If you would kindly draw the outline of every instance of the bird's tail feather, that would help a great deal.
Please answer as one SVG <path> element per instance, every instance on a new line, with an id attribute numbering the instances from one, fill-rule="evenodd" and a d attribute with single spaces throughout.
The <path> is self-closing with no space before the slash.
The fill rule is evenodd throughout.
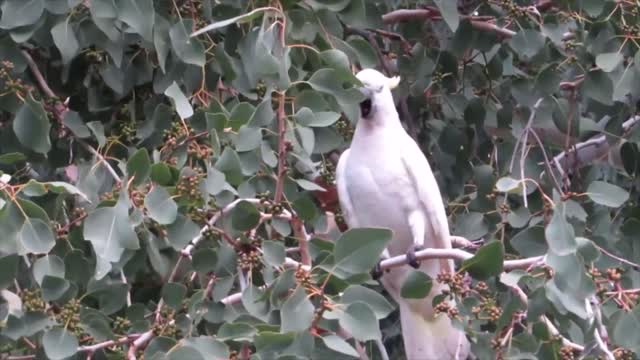
<path id="1" fill-rule="evenodd" d="M 465 336 L 464 331 L 455 327 L 446 314 L 438 314 L 435 318 L 429 319 L 425 318 L 421 313 L 413 311 L 412 308 L 401 303 L 400 308 L 401 324 L 405 351 L 407 360 L 446 360 L 450 359 L 465 360 L 469 353 L 469 343 Z"/>

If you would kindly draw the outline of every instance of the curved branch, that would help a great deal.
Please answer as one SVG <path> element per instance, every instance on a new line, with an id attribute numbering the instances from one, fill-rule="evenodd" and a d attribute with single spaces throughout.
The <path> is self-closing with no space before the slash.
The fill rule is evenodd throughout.
<path id="1" fill-rule="evenodd" d="M 43 93 L 48 97 L 54 99 L 58 99 L 58 97 L 50 87 L 32 56 L 25 50 L 21 50 L 21 52 L 26 61 L 31 72 Z M 106 168 L 115 181 L 119 184 L 122 182 L 120 177 L 112 166 L 108 162 L 104 156 L 102 155 L 95 149 L 83 140 L 79 138 L 75 140 L 95 156 Z M 53 113 L 60 123 L 63 124 L 65 115 L 69 110 L 66 102 L 56 101 L 53 107 Z"/>
<path id="2" fill-rule="evenodd" d="M 383 15 L 382 18 L 384 24 L 391 24 L 399 22 L 414 20 L 441 20 L 442 18 L 440 12 L 432 9 L 403 9 L 399 10 L 396 10 Z M 505 38 L 512 38 L 517 32 L 499 26 L 486 20 L 475 20 L 477 17 L 469 16 L 462 16 L 460 18 L 469 19 L 473 28 L 482 31 L 492 32 Z"/>
<path id="3" fill-rule="evenodd" d="M 607 157 L 611 157 L 612 144 L 607 143 L 606 135 L 602 134 L 576 144 L 568 151 L 564 151 L 555 156 L 552 161 L 552 166 L 556 168 L 563 177 L 568 173 L 570 174 L 572 169 L 578 169 L 597 160 L 601 160 Z M 622 123 L 622 127 L 625 134 L 640 123 L 640 116 L 634 116 Z M 614 161 L 614 165 L 621 165 Z"/>

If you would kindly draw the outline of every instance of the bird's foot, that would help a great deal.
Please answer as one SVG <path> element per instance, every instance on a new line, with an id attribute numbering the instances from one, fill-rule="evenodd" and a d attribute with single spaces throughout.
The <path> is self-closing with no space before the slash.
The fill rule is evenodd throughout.
<path id="1" fill-rule="evenodd" d="M 381 263 L 382 259 L 380 260 L 379 260 L 371 271 L 370 274 L 373 280 L 377 280 L 381 278 L 383 274 L 383 271 L 381 267 Z"/>
<path id="2" fill-rule="evenodd" d="M 409 249 L 406 254 L 407 262 L 407 264 L 414 268 L 419 268 L 420 264 L 418 260 L 415 255 L 416 251 L 422 250 L 425 247 L 419 246 L 414 246 Z"/>

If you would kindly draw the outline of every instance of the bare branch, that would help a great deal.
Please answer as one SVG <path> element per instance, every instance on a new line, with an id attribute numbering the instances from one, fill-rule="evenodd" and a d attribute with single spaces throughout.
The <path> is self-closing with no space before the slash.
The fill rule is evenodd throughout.
<path id="1" fill-rule="evenodd" d="M 36 80 L 40 88 L 44 94 L 53 99 L 57 99 L 58 98 L 50 87 L 36 63 L 31 56 L 26 50 L 22 50 L 21 52 L 24 57 L 32 74 Z M 81 144 L 84 148 L 90 152 L 104 165 L 115 181 L 119 184 L 122 182 L 120 177 L 115 170 L 101 154 L 95 149 L 83 140 L 81 139 L 76 139 L 77 142 Z M 65 115 L 69 110 L 67 104 L 60 101 L 56 101 L 53 110 L 53 114 L 62 125 L 63 123 Z"/>
<path id="2" fill-rule="evenodd" d="M 92 345 L 81 346 L 78 348 L 78 352 L 92 353 L 101 349 L 108 348 L 114 346 L 126 344 L 136 340 L 141 335 L 137 334 L 132 334 L 125 337 L 119 339 L 106 341 Z"/>
<path id="3" fill-rule="evenodd" d="M 130 346 L 127 355 L 127 360 L 137 360 L 137 356 L 136 353 L 140 347 L 144 346 L 147 343 L 154 337 L 154 332 L 152 328 L 146 332 L 141 334 Z"/>
<path id="4" fill-rule="evenodd" d="M 442 16 L 439 12 L 432 9 L 403 9 L 399 10 L 396 10 L 383 15 L 383 23 L 387 24 L 391 24 L 399 22 L 414 20 L 441 20 Z M 486 20 L 475 20 L 477 17 L 469 16 L 462 16 L 461 18 L 469 19 L 473 28 L 477 30 L 492 32 L 505 38 L 510 38 L 514 36 L 516 32 L 508 29 L 497 26 L 497 25 Z"/>
<path id="5" fill-rule="evenodd" d="M 282 92 L 279 96 L 277 113 L 278 129 L 278 161 L 276 185 L 274 199 L 275 203 L 280 203 L 282 201 L 284 185 L 284 181 L 286 176 L 286 167 L 287 145 L 285 142 L 286 128 L 286 122 L 287 122 L 285 110 L 285 94 Z"/>
<path id="6" fill-rule="evenodd" d="M 552 335 L 556 336 L 560 336 L 562 340 L 562 344 L 571 348 L 577 350 L 581 352 L 584 351 L 584 346 L 580 345 L 576 343 L 572 342 L 561 335 L 559 331 L 555 326 L 547 317 L 543 315 L 540 319 L 547 327 Z"/>
<path id="7" fill-rule="evenodd" d="M 585 165 L 590 164 L 597 160 L 601 160 L 605 158 L 610 158 L 616 154 L 611 154 L 612 145 L 607 142 L 606 136 L 602 134 L 576 144 L 568 151 L 564 151 L 555 156 L 552 161 L 552 164 L 563 176 L 568 173 L 571 173 L 571 169 L 577 169 Z M 633 128 L 640 123 L 640 116 L 633 116 L 622 124 L 623 132 L 627 133 Z M 613 165 L 620 166 L 614 160 Z"/>

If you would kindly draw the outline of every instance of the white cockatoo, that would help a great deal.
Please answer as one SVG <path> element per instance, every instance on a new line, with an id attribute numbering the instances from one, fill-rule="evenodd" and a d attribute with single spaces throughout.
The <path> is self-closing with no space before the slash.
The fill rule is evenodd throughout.
<path id="1" fill-rule="evenodd" d="M 408 265 L 392 268 L 381 276 L 380 281 L 399 306 L 405 352 L 408 360 L 455 359 L 466 359 L 469 355 L 469 343 L 463 331 L 453 325 L 447 314 L 436 314 L 431 300 L 447 286 L 437 283 L 435 279 L 441 270 L 453 272 L 453 262 L 449 260 L 431 260 L 418 263 L 415 258 L 415 250 L 425 247 L 436 248 L 451 248 L 449 228 L 442 198 L 436 181 L 427 160 L 417 144 L 403 128 L 396 110 L 391 91 L 400 81 L 399 77 L 388 78 L 374 69 L 364 69 L 355 76 L 364 84 L 361 90 L 366 98 L 360 104 L 360 116 L 350 147 L 340 157 L 336 171 L 336 178 L 339 200 L 348 227 L 384 227 L 393 230 L 393 237 L 382 257 L 405 255 L 409 257 L 411 266 L 418 268 L 434 279 L 431 293 L 423 299 L 406 299 L 401 297 L 400 290 L 405 278 L 413 269 Z"/>

